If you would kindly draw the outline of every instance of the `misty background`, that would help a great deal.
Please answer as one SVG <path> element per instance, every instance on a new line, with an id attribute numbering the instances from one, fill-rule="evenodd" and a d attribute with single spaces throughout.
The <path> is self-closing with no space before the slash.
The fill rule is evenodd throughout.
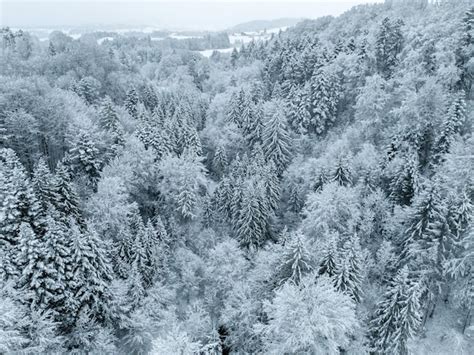
<path id="1" fill-rule="evenodd" d="M 357 4 L 383 2 L 382 0 L 362 0 L 356 1 L 336 0 L 330 1 L 326 0 L 300 1 L 203 1 L 198 0 L 190 1 L 93 1 L 8 1 L 0 0 L 0 25 L 18 28 L 52 28 L 90 26 L 98 28 L 125 27 L 138 27 L 151 26 L 159 28 L 189 30 L 222 30 L 243 22 L 255 20 L 267 20 L 279 18 L 315 18 L 328 15 L 337 16 Z"/>

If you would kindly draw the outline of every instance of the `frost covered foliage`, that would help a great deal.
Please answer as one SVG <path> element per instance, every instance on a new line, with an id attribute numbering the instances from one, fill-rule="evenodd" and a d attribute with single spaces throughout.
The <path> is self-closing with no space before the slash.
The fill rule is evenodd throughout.
<path id="1" fill-rule="evenodd" d="M 152 41 L 142 34 L 113 35 L 113 40 L 102 41 L 103 32 L 89 33 L 76 40 L 57 30 L 44 42 L 25 31 L 3 28 L 0 37 L 0 354 L 90 354 L 381 354 L 468 353 L 473 348 L 474 248 L 472 219 L 474 198 L 473 157 L 474 4 L 469 1 L 391 1 L 380 4 L 357 6 L 340 16 L 304 21 L 267 39 L 241 44 L 230 53 L 216 52 L 206 59 L 196 51 L 229 46 L 228 34 L 211 34 L 199 39 Z"/>
<path id="2" fill-rule="evenodd" d="M 272 301 L 264 304 L 264 309 L 268 316 L 268 322 L 260 327 L 263 334 L 263 340 L 266 353 L 274 354 L 287 353 L 320 353 L 335 354 L 349 343 L 350 336 L 355 330 L 358 324 L 355 312 L 355 303 L 347 296 L 336 291 L 329 279 L 323 277 L 316 280 L 313 275 L 303 279 L 299 286 L 289 282 L 277 290 Z"/>

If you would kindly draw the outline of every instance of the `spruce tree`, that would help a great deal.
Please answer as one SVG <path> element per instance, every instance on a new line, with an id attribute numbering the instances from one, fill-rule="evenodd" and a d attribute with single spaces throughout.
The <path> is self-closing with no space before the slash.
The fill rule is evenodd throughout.
<path id="1" fill-rule="evenodd" d="M 474 7 L 470 7 L 466 12 L 461 24 L 461 37 L 455 53 L 456 65 L 459 68 L 460 72 L 459 80 L 457 84 L 458 88 L 465 91 L 466 93 L 470 93 L 472 86 L 473 76 L 472 72 L 469 68 L 469 63 L 474 53 L 473 47 L 474 39 Z"/>
<path id="2" fill-rule="evenodd" d="M 310 81 L 309 94 L 306 99 L 309 101 L 311 116 L 309 131 L 321 134 L 327 130 L 336 120 L 337 109 L 340 96 L 340 91 L 339 78 L 323 67 L 315 71 Z"/>
<path id="3" fill-rule="evenodd" d="M 445 119 L 442 125 L 440 133 L 436 140 L 434 158 L 436 163 L 437 163 L 443 160 L 443 156 L 450 151 L 450 148 L 456 136 L 460 131 L 464 123 L 466 116 L 466 106 L 464 98 L 464 93 L 458 93 L 449 108 Z"/>
<path id="4" fill-rule="evenodd" d="M 70 160 L 74 172 L 82 174 L 88 178 L 88 182 L 95 191 L 100 175 L 102 164 L 100 153 L 96 145 L 96 144 L 86 132 L 79 132 L 78 136 L 70 152 Z"/>
<path id="5" fill-rule="evenodd" d="M 137 91 L 133 88 L 127 92 L 126 98 L 124 104 L 127 111 L 131 116 L 133 118 L 137 119 L 138 117 L 138 107 L 139 99 Z"/>
<path id="6" fill-rule="evenodd" d="M 289 281 L 299 284 L 303 276 L 312 270 L 312 263 L 311 256 L 308 250 L 307 250 L 305 237 L 301 232 L 297 232 L 285 243 L 281 261 L 277 271 L 278 279 L 278 284 L 282 284 Z"/>
<path id="7" fill-rule="evenodd" d="M 261 174 L 266 192 L 266 205 L 272 210 L 276 210 L 278 206 L 280 199 L 281 192 L 277 169 L 273 161 L 270 161 L 268 164 L 264 165 Z"/>
<path id="8" fill-rule="evenodd" d="M 327 237 L 323 249 L 322 257 L 320 262 L 318 271 L 319 275 L 326 275 L 331 278 L 335 277 L 336 274 L 339 268 L 340 258 L 339 254 L 338 241 L 339 240 L 338 235 L 334 233 L 330 233 Z"/>
<path id="9" fill-rule="evenodd" d="M 226 168 L 227 168 L 228 164 L 227 154 L 224 146 L 223 145 L 219 145 L 216 150 L 214 155 L 213 162 L 213 168 L 216 173 L 220 176 L 224 173 Z"/>
<path id="10" fill-rule="evenodd" d="M 83 232 L 77 227 L 74 222 L 71 222 L 71 239 L 72 258 L 73 302 L 74 307 L 72 311 L 77 315 L 82 309 L 87 309 L 93 318 L 100 321 L 104 321 L 109 315 L 109 306 L 111 295 L 109 289 L 109 284 L 112 279 L 112 274 L 110 265 L 110 261 L 107 255 L 106 246 L 95 232 L 87 230 Z"/>
<path id="11" fill-rule="evenodd" d="M 242 247 L 253 249 L 258 248 L 263 243 L 266 230 L 266 213 L 262 206 L 260 199 L 262 198 L 262 190 L 265 188 L 260 184 L 247 183 L 243 191 L 240 211 L 236 224 L 237 237 Z"/>
<path id="12" fill-rule="evenodd" d="M 334 169 L 332 180 L 341 186 L 345 186 L 350 185 L 352 181 L 351 176 L 351 171 L 348 163 L 341 155 L 337 160 Z"/>
<path id="13" fill-rule="evenodd" d="M 262 139 L 263 127 L 263 116 L 264 116 L 262 104 L 259 102 L 255 104 L 249 102 L 248 104 L 251 111 L 248 115 L 246 120 L 243 123 L 243 127 L 244 135 L 248 143 L 249 147 L 253 147 L 255 144 L 260 143 Z"/>
<path id="14" fill-rule="evenodd" d="M 106 130 L 111 140 L 113 145 L 112 150 L 116 149 L 116 146 L 123 145 L 124 141 L 123 134 L 123 130 L 121 127 L 116 111 L 110 98 L 108 96 L 102 103 L 99 113 L 99 122 L 101 127 Z"/>
<path id="15" fill-rule="evenodd" d="M 23 167 L 14 151 L 3 147 L 0 151 L 0 248 L 5 247 L 7 248 L 18 243 L 18 234 L 20 226 L 22 222 L 28 223 L 36 232 L 40 232 L 43 226 L 43 222 L 41 216 L 41 206 L 35 195 L 29 179 Z"/>
<path id="16" fill-rule="evenodd" d="M 291 139 L 287 130 L 285 113 L 283 107 L 277 103 L 271 111 L 264 125 L 263 134 L 263 148 L 267 161 L 273 161 L 276 167 L 278 174 L 281 174 L 285 169 L 290 160 L 291 154 Z"/>
<path id="17" fill-rule="evenodd" d="M 403 42 L 403 36 L 401 29 L 403 23 L 401 20 L 393 21 L 386 17 L 382 22 L 379 29 L 376 40 L 376 50 L 375 52 L 377 68 L 382 75 L 387 79 L 391 77 L 395 68 L 398 63 L 398 55 L 401 50 Z"/>
<path id="18" fill-rule="evenodd" d="M 360 302 L 362 293 L 362 256 L 358 238 L 355 236 L 348 241 L 347 240 L 339 254 L 341 258 L 341 261 L 336 270 L 335 281 L 335 285 L 336 289 L 349 295 L 355 302 Z"/>
<path id="19" fill-rule="evenodd" d="M 36 196 L 38 200 L 42 207 L 43 213 L 47 211 L 48 206 L 53 203 L 55 195 L 54 194 L 54 177 L 47 165 L 44 158 L 40 158 L 35 166 L 33 171 L 32 182 L 33 189 Z"/>
<path id="20" fill-rule="evenodd" d="M 392 179 L 390 183 L 390 196 L 393 200 L 393 201 L 402 205 L 410 205 L 418 189 L 419 169 L 419 164 L 415 154 L 406 155 L 396 174 Z"/>
<path id="21" fill-rule="evenodd" d="M 421 322 L 420 305 L 419 300 L 420 294 L 419 285 L 409 278 L 408 267 L 404 266 L 397 274 L 388 287 L 383 299 L 377 306 L 376 310 L 370 323 L 370 335 L 373 352 L 385 354 L 408 354 L 407 344 L 408 340 L 414 337 L 420 326 Z"/>
<path id="22" fill-rule="evenodd" d="M 441 257 L 445 248 L 442 242 L 445 235 L 443 230 L 446 223 L 446 207 L 439 194 L 437 186 L 430 184 L 424 188 L 416 198 L 413 204 L 405 233 L 401 245 L 402 246 L 401 259 L 403 263 L 421 259 L 425 263 L 429 262 L 429 259 L 436 258 L 430 262 L 438 263 L 442 260 L 435 260 Z"/>
<path id="23" fill-rule="evenodd" d="M 84 221 L 82 215 L 79 205 L 79 198 L 70 177 L 70 173 L 67 167 L 60 161 L 56 169 L 54 188 L 54 198 L 53 205 L 60 214 L 63 221 L 68 222 L 70 217 L 74 218 L 79 225 L 84 225 Z"/>
<path id="24" fill-rule="evenodd" d="M 217 206 L 217 210 L 224 219 L 230 220 L 231 216 L 232 187 L 229 178 L 223 177 L 219 183 L 215 191 L 215 198 Z"/>
<path id="25" fill-rule="evenodd" d="M 304 204 L 300 184 L 296 183 L 292 183 L 289 187 L 289 191 L 288 203 L 291 211 L 295 213 L 299 213 L 301 210 Z"/>
<path id="26" fill-rule="evenodd" d="M 39 238 L 30 233 L 25 233 L 24 236 L 25 241 L 21 243 L 21 255 L 18 261 L 24 263 L 19 281 L 20 287 L 24 290 L 26 299 L 33 309 L 43 312 L 49 310 L 53 312 L 54 317 L 58 320 L 66 320 L 68 316 L 67 311 L 69 303 L 73 295 L 73 286 L 72 273 L 73 269 L 71 245 L 68 227 L 58 219 L 59 215 L 54 209 L 50 209 L 46 218 L 46 232 L 43 238 Z"/>

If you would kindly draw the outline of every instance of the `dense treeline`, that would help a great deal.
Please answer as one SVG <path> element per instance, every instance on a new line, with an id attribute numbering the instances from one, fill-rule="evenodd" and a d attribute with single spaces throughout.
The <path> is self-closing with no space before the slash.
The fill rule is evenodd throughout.
<path id="1" fill-rule="evenodd" d="M 473 155 L 474 5 L 464 2 L 391 1 L 384 4 L 359 6 L 338 17 L 305 21 L 265 42 L 251 42 L 228 54 L 216 52 L 208 59 L 193 51 L 202 44 L 175 45 L 119 36 L 99 44 L 93 35 L 77 40 L 55 31 L 45 43 L 23 31 L 1 30 L 0 95 L 0 353 L 23 353 L 217 354 L 221 353 L 322 354 L 345 353 L 403 354 L 435 351 L 462 353 L 473 347 L 472 309 L 474 296 Z"/>

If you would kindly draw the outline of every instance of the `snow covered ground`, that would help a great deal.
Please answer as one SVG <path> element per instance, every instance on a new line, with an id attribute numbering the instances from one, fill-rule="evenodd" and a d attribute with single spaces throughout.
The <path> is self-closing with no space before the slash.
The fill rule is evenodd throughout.
<path id="1" fill-rule="evenodd" d="M 274 28 L 263 31 L 240 32 L 231 34 L 229 34 L 229 40 L 232 45 L 236 45 L 247 44 L 253 40 L 257 41 L 262 40 L 268 40 L 272 34 L 276 34 L 280 31 L 284 31 L 289 27 L 285 26 L 285 27 Z"/>
<path id="2" fill-rule="evenodd" d="M 229 47 L 231 48 L 215 49 L 211 49 L 200 51 L 198 52 L 205 57 L 209 58 L 213 53 L 215 51 L 222 53 L 230 53 L 235 48 L 233 47 Z"/>

